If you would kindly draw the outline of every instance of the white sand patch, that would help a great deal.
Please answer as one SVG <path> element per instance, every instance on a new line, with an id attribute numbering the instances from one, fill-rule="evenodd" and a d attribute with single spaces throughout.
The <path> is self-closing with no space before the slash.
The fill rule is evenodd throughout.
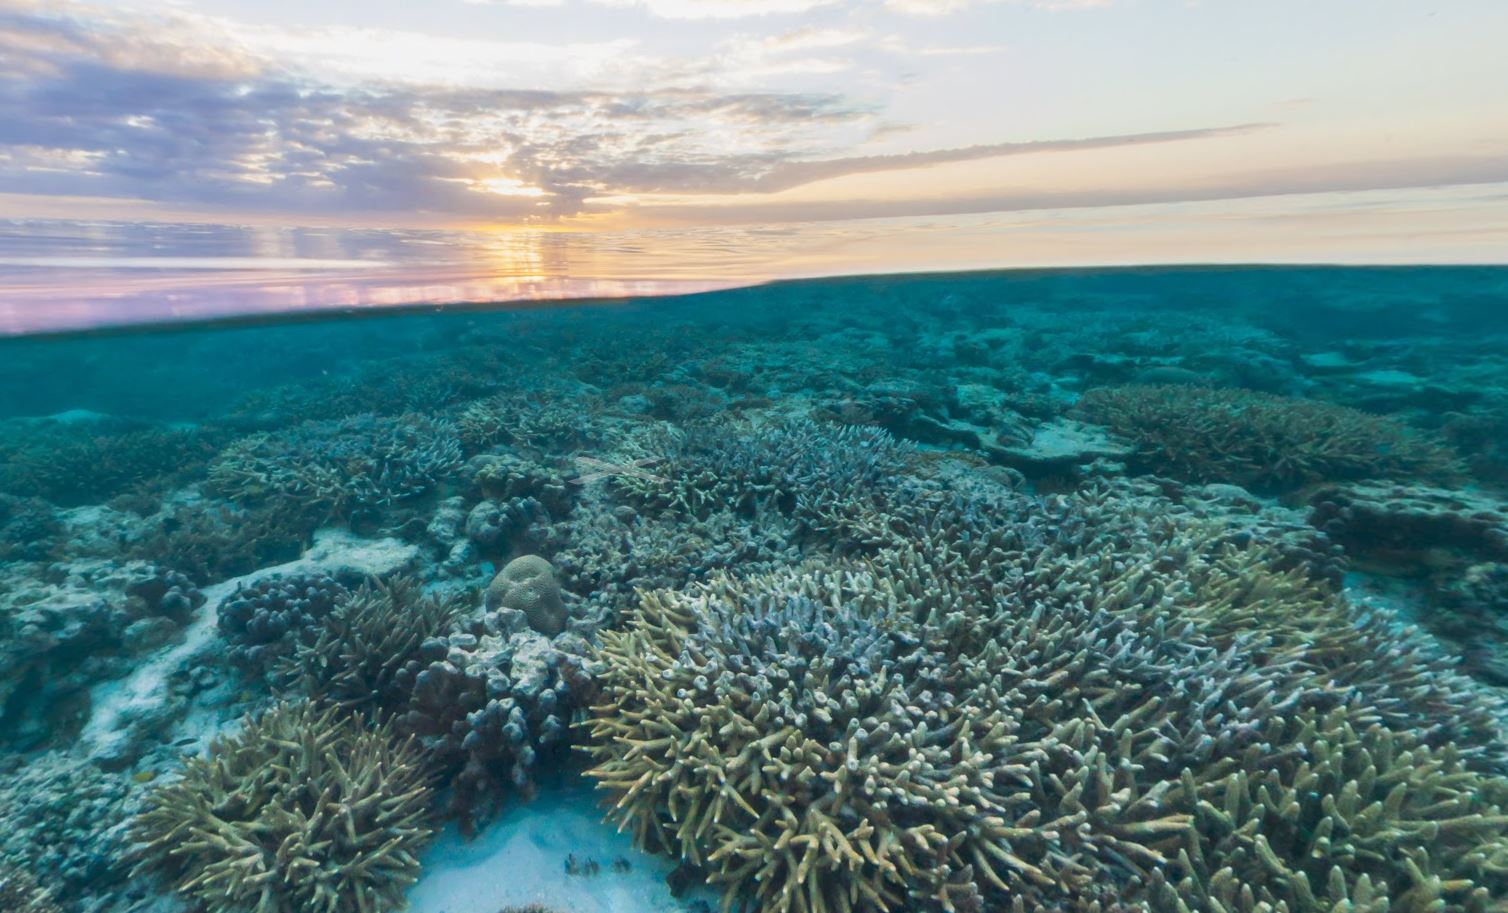
<path id="1" fill-rule="evenodd" d="M 583 777 L 569 776 L 562 785 L 542 790 L 534 801 L 508 807 L 501 817 L 471 842 L 464 841 L 453 826 L 447 829 L 424 854 L 422 879 L 409 891 L 410 913 L 497 913 L 505 907 L 538 904 L 558 913 L 671 913 L 699 909 L 698 900 L 717 910 L 718 896 L 702 885 L 679 900 L 672 896 L 665 879 L 675 867 L 672 860 L 636 851 L 629 836 L 604 823 L 591 784 Z M 581 862 L 593 859 L 599 867 L 596 875 L 567 875 L 564 864 L 569 854 Z"/>
<path id="2" fill-rule="evenodd" d="M 315 533 L 313 545 L 297 560 L 262 569 L 203 589 L 206 601 L 184 631 L 182 640 L 145 659 L 130 677 L 96 686 L 92 695 L 93 714 L 81 733 L 81 743 L 93 753 L 108 749 L 127 736 L 131 723 L 160 711 L 167 704 L 168 677 L 212 644 L 217 632 L 219 603 L 241 586 L 252 584 L 268 576 L 319 571 L 348 571 L 364 574 L 384 574 L 408 565 L 417 557 L 417 547 L 392 538 L 364 539 L 344 529 L 324 529 Z"/>

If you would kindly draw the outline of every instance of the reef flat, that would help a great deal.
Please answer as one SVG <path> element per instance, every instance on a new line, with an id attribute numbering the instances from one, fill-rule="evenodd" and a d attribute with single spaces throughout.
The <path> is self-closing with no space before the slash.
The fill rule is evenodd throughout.
<path id="1" fill-rule="evenodd" d="M 472 310 L 0 341 L 0 898 L 15 911 L 266 913 L 490 913 L 510 909 L 843 913 L 1068 910 L 1102 913 L 1489 913 L 1508 898 L 1508 270 L 1270 269 L 996 273 L 810 281 L 671 299 L 500 312 Z"/>

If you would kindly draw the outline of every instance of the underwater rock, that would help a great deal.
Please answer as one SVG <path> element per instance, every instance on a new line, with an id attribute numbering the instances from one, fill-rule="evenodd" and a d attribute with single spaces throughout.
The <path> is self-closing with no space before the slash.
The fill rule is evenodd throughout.
<path id="1" fill-rule="evenodd" d="M 989 449 L 990 455 L 1003 464 L 1017 468 L 1029 474 L 1064 471 L 1089 464 L 1099 459 L 1122 460 L 1130 456 L 1134 450 L 1129 446 L 1114 440 L 1097 428 L 1068 419 L 1059 419 L 1032 429 L 1029 441 L 1018 445 L 1010 445 Z"/>
<path id="2" fill-rule="evenodd" d="M 1363 482 L 1322 487 L 1310 493 L 1311 523 L 1345 546 L 1350 553 L 1394 574 L 1428 569 L 1467 558 L 1508 560 L 1508 500 L 1480 491 L 1444 488 L 1421 483 Z"/>
<path id="3" fill-rule="evenodd" d="M 567 613 L 561 597 L 561 590 L 552 565 L 546 560 L 537 556 L 527 555 L 513 559 L 495 576 L 486 591 L 486 607 L 491 610 L 506 608 L 523 612 L 531 628 L 549 637 L 557 635 L 564 629 Z"/>

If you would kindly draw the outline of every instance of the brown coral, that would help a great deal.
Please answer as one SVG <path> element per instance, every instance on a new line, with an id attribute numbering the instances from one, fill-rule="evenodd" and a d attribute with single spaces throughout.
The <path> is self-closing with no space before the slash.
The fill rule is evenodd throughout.
<path id="1" fill-rule="evenodd" d="M 1082 417 L 1107 427 L 1137 446 L 1136 462 L 1153 471 L 1196 482 L 1226 481 L 1263 489 L 1287 490 L 1318 481 L 1404 476 L 1449 476 L 1460 470 L 1456 456 L 1448 449 L 1398 421 L 1334 404 L 1243 390 L 1166 385 L 1130 385 L 1089 390 L 1080 399 L 1076 410 Z"/>
<path id="2" fill-rule="evenodd" d="M 166 874 L 178 893 L 212 913 L 382 913 L 403 908 L 405 890 L 418 876 L 417 852 L 432 834 L 428 819 L 431 793 L 418 749 L 410 742 L 399 742 L 388 727 L 371 727 L 363 717 L 304 703 L 279 705 L 245 724 L 240 734 L 214 741 L 205 757 L 188 759 L 181 777 L 153 791 L 131 829 L 143 867 Z"/>

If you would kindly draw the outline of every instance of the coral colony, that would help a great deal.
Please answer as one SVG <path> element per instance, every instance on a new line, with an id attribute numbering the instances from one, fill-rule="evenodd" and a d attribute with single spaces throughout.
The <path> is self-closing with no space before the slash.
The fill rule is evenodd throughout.
<path id="1" fill-rule="evenodd" d="M 396 913 L 446 860 L 440 834 L 480 838 L 584 781 L 638 849 L 570 846 L 540 872 L 494 862 L 487 885 L 558 882 L 565 894 L 496 896 L 446 913 L 543 912 L 670 869 L 679 909 L 790 913 L 1502 913 L 1508 900 L 1508 454 L 1508 331 L 1456 330 L 1451 309 L 1475 302 L 1467 275 L 1428 320 L 1413 319 L 1420 290 L 1358 297 L 1355 283 L 1403 283 L 1402 275 L 1347 273 L 1350 293 L 1329 295 L 1322 272 L 1288 305 L 1199 307 L 1241 276 L 1196 273 L 1129 278 L 972 276 L 786 285 L 637 308 L 394 316 L 372 321 L 289 324 L 6 343 L 0 385 L 18 407 L 0 421 L 0 906 L 19 913 Z M 28 382 L 65 358 L 86 375 L 66 396 Z"/>

